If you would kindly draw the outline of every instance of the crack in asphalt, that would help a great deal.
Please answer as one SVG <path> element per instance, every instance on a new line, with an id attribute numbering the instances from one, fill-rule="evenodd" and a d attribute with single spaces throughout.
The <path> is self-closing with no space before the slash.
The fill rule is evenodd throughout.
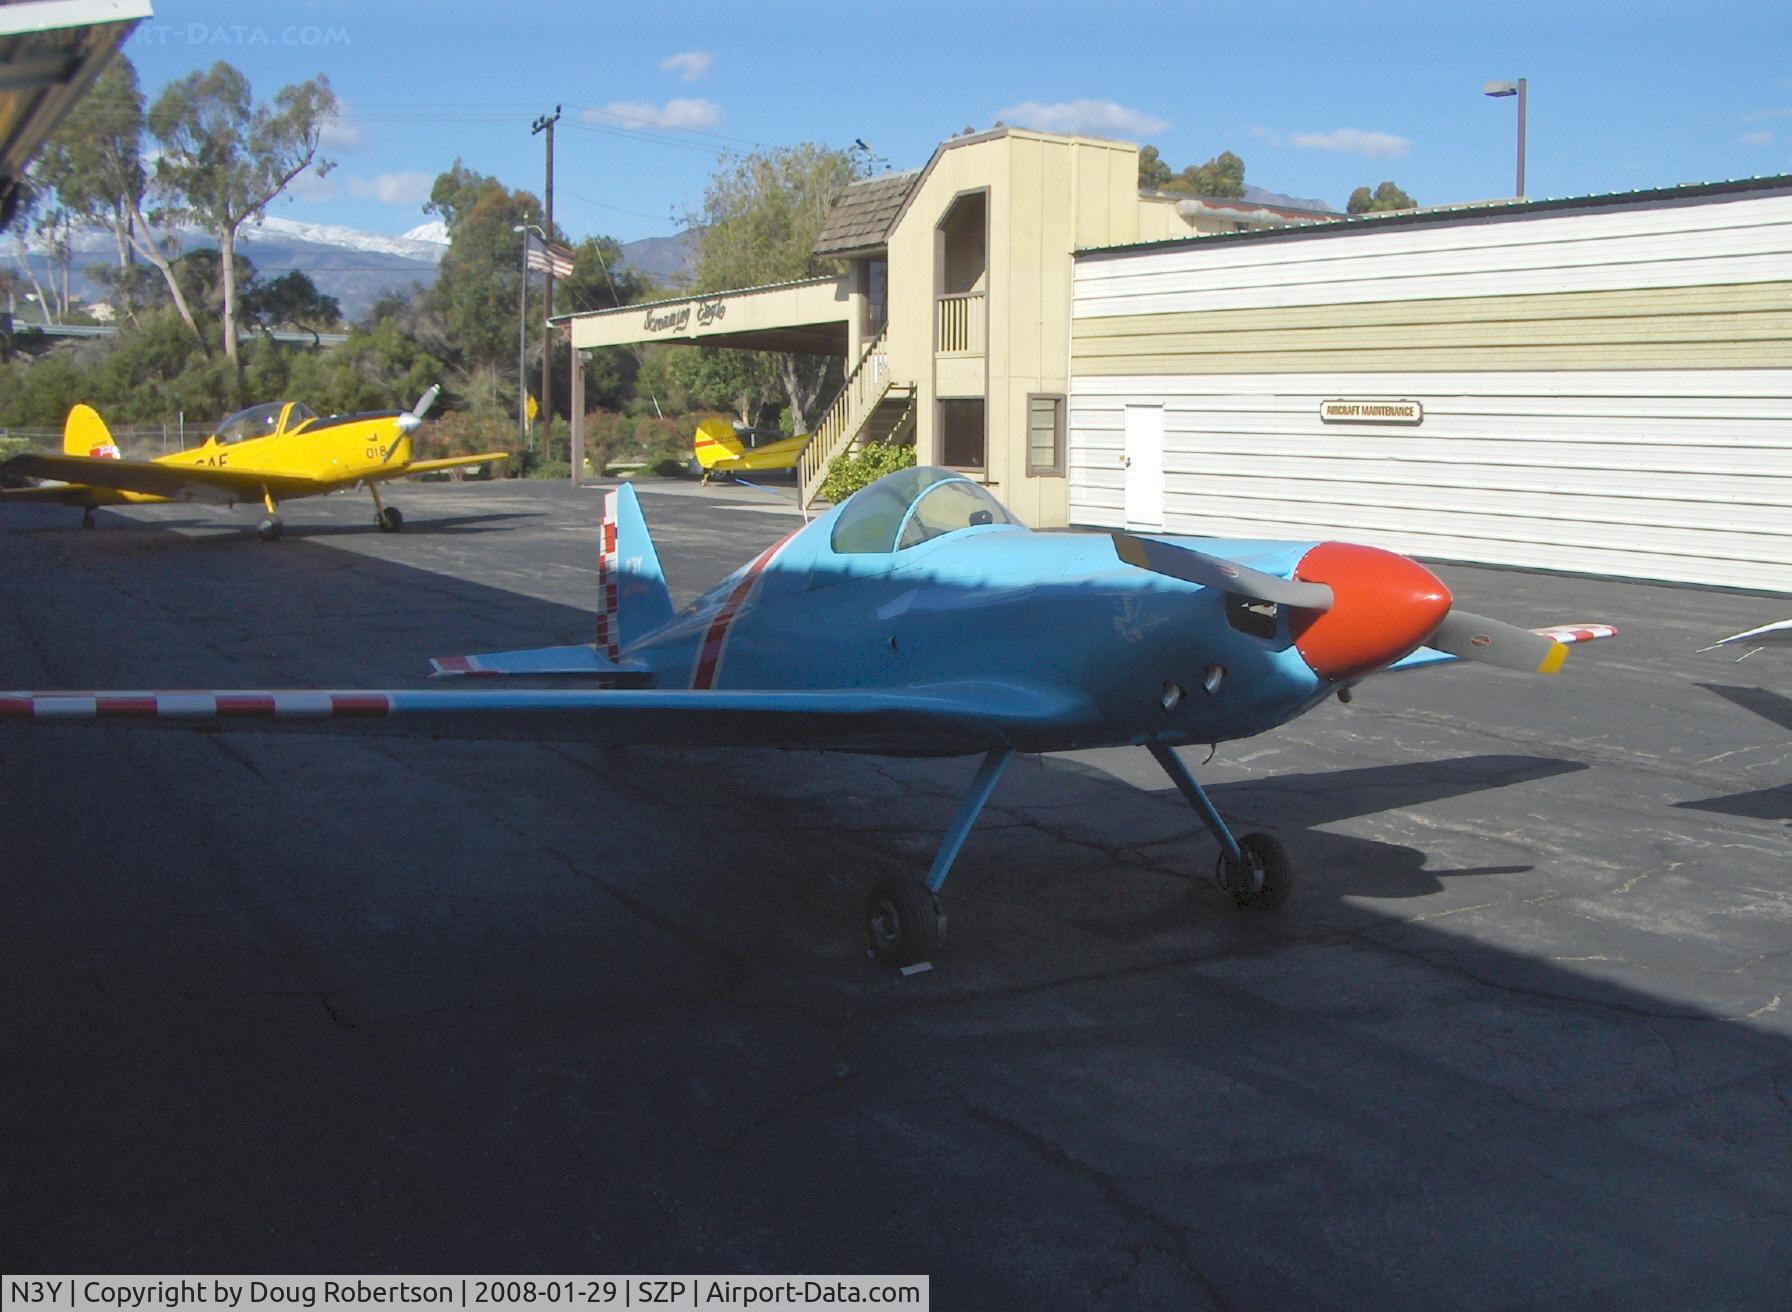
<path id="1" fill-rule="evenodd" d="M 1126 1193 L 1116 1178 L 1082 1161 L 1057 1142 L 1025 1126 L 1009 1121 L 984 1107 L 967 1101 L 960 1104 L 972 1119 L 1021 1143 L 1046 1164 L 1093 1185 L 1119 1217 L 1155 1233 L 1159 1238 L 1131 1245 L 1125 1250 L 1129 1257 L 1138 1255 L 1119 1276 L 1100 1287 L 1097 1295 L 1103 1295 L 1130 1280 L 1142 1263 L 1144 1253 L 1154 1250 L 1163 1254 L 1201 1289 L 1214 1309 L 1224 1312 L 1233 1306 L 1214 1280 L 1199 1268 L 1187 1231 Z"/>

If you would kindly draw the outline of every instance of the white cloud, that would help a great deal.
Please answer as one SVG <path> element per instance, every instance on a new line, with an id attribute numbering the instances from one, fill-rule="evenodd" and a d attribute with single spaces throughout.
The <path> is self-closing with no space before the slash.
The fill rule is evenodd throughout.
<path id="1" fill-rule="evenodd" d="M 1744 115 L 1744 122 L 1760 122 L 1788 118 L 1792 118 L 1792 109 L 1779 108 L 1752 112 Z"/>
<path id="2" fill-rule="evenodd" d="M 371 198 L 387 204 L 417 204 L 428 199 L 434 180 L 433 176 L 422 172 L 408 171 L 378 175 L 371 179 L 351 177 L 346 180 L 349 192 L 356 197 Z"/>
<path id="3" fill-rule="evenodd" d="M 697 129 L 713 128 L 721 122 L 721 108 L 707 99 L 671 99 L 663 106 L 633 102 L 613 102 L 598 109 L 587 110 L 580 117 L 587 122 L 620 121 L 622 126 L 635 129 L 656 128 Z"/>
<path id="4" fill-rule="evenodd" d="M 1774 134 L 1766 131 L 1756 131 L 1742 134 L 1738 139 L 1744 144 L 1755 146 L 1767 146 L 1772 144 L 1774 140 Z"/>
<path id="5" fill-rule="evenodd" d="M 1348 128 L 1342 128 L 1323 133 L 1299 132 L 1290 135 L 1289 144 L 1298 149 L 1311 149 L 1359 155 L 1375 158 L 1392 158 L 1403 157 L 1408 153 L 1412 143 L 1409 139 L 1383 132 Z"/>
<path id="6" fill-rule="evenodd" d="M 702 51 L 686 51 L 669 56 L 659 64 L 662 70 L 673 72 L 686 82 L 693 82 L 699 80 L 708 74 L 714 57 L 709 53 Z"/>
<path id="7" fill-rule="evenodd" d="M 1136 139 L 1155 135 L 1170 127 L 1167 121 L 1113 102 L 1083 99 L 1048 104 L 1030 101 L 998 110 L 994 118 L 1004 123 L 1055 132 Z"/>
<path id="8" fill-rule="evenodd" d="M 1253 126 L 1248 131 L 1251 136 L 1268 144 L 1278 146 L 1282 144 L 1282 138 L 1280 133 L 1270 128 L 1259 126 Z"/>
<path id="9" fill-rule="evenodd" d="M 345 103 L 339 102 L 336 114 L 323 120 L 320 127 L 319 138 L 320 149 L 327 151 L 351 151 L 359 148 L 362 143 L 362 135 L 359 127 L 349 116 L 349 110 Z"/>
<path id="10" fill-rule="evenodd" d="M 286 194 L 296 201 L 308 203 L 324 203 L 335 199 L 339 193 L 339 186 L 334 178 L 319 176 L 313 169 L 308 169 L 291 180 L 286 189 Z"/>

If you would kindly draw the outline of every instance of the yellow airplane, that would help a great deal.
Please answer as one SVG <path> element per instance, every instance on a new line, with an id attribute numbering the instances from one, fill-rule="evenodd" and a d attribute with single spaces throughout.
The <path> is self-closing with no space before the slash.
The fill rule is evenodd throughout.
<path id="1" fill-rule="evenodd" d="M 0 501 L 46 501 L 82 506 L 84 528 L 92 528 L 94 507 L 118 504 L 206 502 L 229 505 L 261 503 L 268 514 L 257 530 L 263 541 L 281 536 L 280 502 L 365 485 L 373 496 L 376 526 L 383 532 L 400 532 L 404 519 L 397 507 L 382 504 L 376 484 L 387 479 L 505 459 L 503 452 L 425 460 L 411 459 L 411 437 L 441 390 L 432 386 L 410 411 L 380 411 L 320 417 L 301 402 L 270 402 L 231 415 L 203 445 L 148 461 L 124 459 L 98 413 L 86 404 L 73 407 L 66 422 L 62 454 L 23 453 L 0 463 L 0 475 L 49 480 L 36 486 L 0 489 Z"/>
<path id="2" fill-rule="evenodd" d="M 738 428 L 727 419 L 713 418 L 700 423 L 694 435 L 693 452 L 705 485 L 715 476 L 751 471 L 758 472 L 786 471 L 793 469 L 811 437 L 806 434 L 788 438 L 763 430 Z M 772 438 L 760 445 L 760 438 Z"/>

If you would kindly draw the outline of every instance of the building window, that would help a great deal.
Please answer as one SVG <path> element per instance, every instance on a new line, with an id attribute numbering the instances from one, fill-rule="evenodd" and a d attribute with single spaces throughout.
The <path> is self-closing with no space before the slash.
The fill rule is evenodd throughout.
<path id="1" fill-rule="evenodd" d="M 1065 472 L 1065 397 L 1054 394 L 1028 394 L 1027 429 L 1027 475 L 1032 476 L 1062 476 Z"/>
<path id="2" fill-rule="evenodd" d="M 941 463 L 951 468 L 981 470 L 985 468 L 985 402 L 983 398 L 939 399 L 938 404 Z"/>

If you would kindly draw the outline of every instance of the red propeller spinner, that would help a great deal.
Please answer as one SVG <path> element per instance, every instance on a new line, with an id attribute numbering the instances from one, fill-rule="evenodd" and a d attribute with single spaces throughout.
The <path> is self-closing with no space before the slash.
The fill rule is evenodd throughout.
<path id="1" fill-rule="evenodd" d="M 1297 580 L 1328 585 L 1334 593 L 1334 603 L 1326 612 L 1297 611 L 1293 629 L 1296 648 L 1311 669 L 1321 677 L 1335 682 L 1352 679 L 1397 661 L 1425 642 L 1443 621 L 1453 604 L 1450 591 L 1433 573 L 1408 558 L 1379 548 L 1329 541 L 1309 549 L 1293 572 Z"/>

